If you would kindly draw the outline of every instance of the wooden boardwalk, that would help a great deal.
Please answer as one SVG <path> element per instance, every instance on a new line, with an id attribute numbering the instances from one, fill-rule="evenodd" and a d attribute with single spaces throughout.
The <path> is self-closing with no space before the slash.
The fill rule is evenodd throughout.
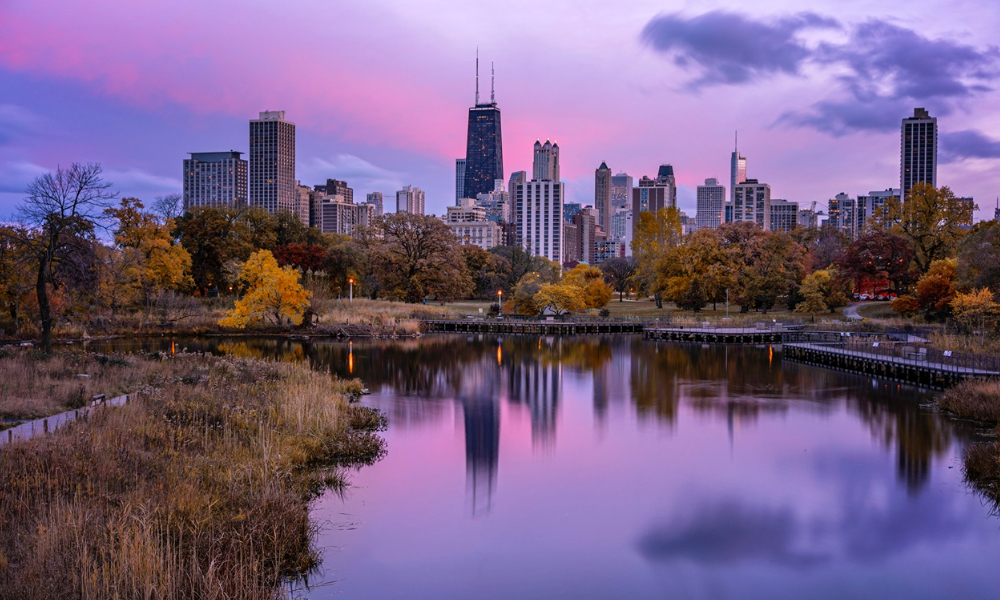
<path id="1" fill-rule="evenodd" d="M 756 328 L 719 328 L 711 327 L 691 328 L 676 327 L 672 328 L 646 328 L 643 332 L 646 339 L 664 341 L 735 344 L 782 343 L 784 334 L 789 330 L 780 327 Z"/>
<path id="2" fill-rule="evenodd" d="M 598 334 L 627 334 L 642 333 L 645 324 L 641 322 L 587 322 L 490 320 L 470 319 L 468 320 L 431 320 L 422 322 L 426 332 L 469 333 L 486 333 L 511 335 L 561 335 Z"/>

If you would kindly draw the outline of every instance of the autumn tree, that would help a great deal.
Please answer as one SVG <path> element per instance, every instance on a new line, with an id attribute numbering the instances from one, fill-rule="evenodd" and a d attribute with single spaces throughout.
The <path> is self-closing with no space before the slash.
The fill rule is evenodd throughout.
<path id="1" fill-rule="evenodd" d="M 657 308 L 662 308 L 662 290 L 659 286 L 658 264 L 668 250 L 677 246 L 682 238 L 682 229 L 679 210 L 673 207 L 668 207 L 655 212 L 645 211 L 639 213 L 631 246 L 633 254 L 637 262 L 636 280 L 645 292 L 653 295 Z"/>
<path id="2" fill-rule="evenodd" d="M 273 255 L 280 266 L 291 266 L 297 269 L 303 275 L 309 271 L 317 271 L 323 268 L 327 253 L 327 248 L 320 244 L 313 244 L 296 242 L 277 246 L 274 250 Z"/>
<path id="3" fill-rule="evenodd" d="M 996 295 L 1000 295 L 1000 224 L 996 221 L 991 221 L 976 224 L 967 237 L 963 239 L 959 245 L 957 255 L 958 262 L 957 273 L 957 285 L 963 289 L 989 288 Z"/>
<path id="4" fill-rule="evenodd" d="M 583 300 L 583 309 L 604 307 L 610 300 L 612 296 L 612 290 L 604 280 L 601 270 L 596 267 L 581 263 L 565 274 L 559 285 L 575 287 L 579 289 Z"/>
<path id="5" fill-rule="evenodd" d="M 894 311 L 908 316 L 920 312 L 930 321 L 944 321 L 951 313 L 951 303 L 955 296 L 956 292 L 954 285 L 956 276 L 957 264 L 956 259 L 942 259 L 932 263 L 928 271 L 917 281 L 914 294 L 901 296 L 891 304 Z"/>
<path id="6" fill-rule="evenodd" d="M 914 255 L 913 247 L 908 240 L 891 232 L 879 230 L 872 230 L 848 245 L 836 262 L 838 270 L 853 278 L 858 289 L 864 289 L 863 285 L 873 285 L 882 280 L 887 280 L 898 294 L 916 279 L 916 273 L 912 266 Z"/>
<path id="7" fill-rule="evenodd" d="M 92 253 L 91 241 L 95 230 L 103 216 L 103 211 L 114 197 L 110 183 L 103 181 L 101 165 L 73 163 L 68 169 L 58 168 L 55 173 L 48 173 L 37 178 L 28 185 L 26 198 L 16 213 L 28 233 L 19 241 L 24 244 L 35 274 L 35 292 L 41 329 L 41 342 L 45 353 L 51 353 L 53 316 L 49 300 L 50 287 L 57 288 L 59 284 L 57 273 L 61 264 L 73 262 L 75 253 L 85 250 Z"/>
<path id="8" fill-rule="evenodd" d="M 825 270 L 819 270 L 805 277 L 800 288 L 799 292 L 803 300 L 795 306 L 795 312 L 807 313 L 811 315 L 811 320 L 815 322 L 815 314 L 829 311 L 829 307 L 826 302 L 826 292 L 823 287 L 829 284 L 830 276 Z"/>
<path id="9" fill-rule="evenodd" d="M 624 292 L 629 290 L 633 284 L 633 279 L 637 271 L 637 265 L 634 257 L 615 257 L 604 261 L 598 266 L 604 275 L 606 281 L 614 291 L 619 293 L 619 301 L 622 302 Z"/>
<path id="10" fill-rule="evenodd" d="M 203 295 L 212 288 L 225 289 L 235 281 L 227 272 L 226 265 L 244 261 L 257 249 L 274 250 L 278 240 L 275 218 L 264 210 L 257 208 L 233 207 L 198 207 L 177 219 L 173 234 L 191 257 L 191 272 L 196 287 Z"/>
<path id="11" fill-rule="evenodd" d="M 501 289 L 510 290 L 529 272 L 537 272 L 545 281 L 557 281 L 561 273 L 561 265 L 542 256 L 536 256 L 529 253 L 522 246 L 497 246 L 487 251 L 504 259 L 510 264 L 510 271 L 507 277 L 506 283 Z"/>
<path id="12" fill-rule="evenodd" d="M 926 182 L 913 185 L 904 203 L 891 197 L 878 212 L 877 218 L 891 225 L 893 232 L 909 240 L 914 250 L 914 263 L 920 273 L 927 273 L 933 262 L 951 256 L 960 241 L 967 235 L 973 219 L 974 206 L 958 199 L 948 187 L 936 188 Z"/>
<path id="13" fill-rule="evenodd" d="M 364 236 L 365 249 L 371 256 L 371 268 L 375 269 L 385 294 L 392 298 L 409 302 L 419 302 L 428 296 L 446 299 L 466 297 L 473 287 L 472 281 L 465 269 L 465 265 L 459 244 L 449 228 L 439 219 L 429 216 L 410 213 L 395 213 L 379 217 L 371 227 L 376 233 Z"/>
<path id="14" fill-rule="evenodd" d="M 245 328 L 249 325 L 255 325 L 268 322 L 277 326 L 284 326 L 286 322 L 296 326 L 302 323 L 305 309 L 308 307 L 310 294 L 300 285 L 298 272 L 290 266 L 280 267 L 270 251 L 260 250 L 252 254 L 245 263 L 239 277 L 239 281 L 244 291 L 242 297 L 236 301 L 234 308 L 218 323 L 225 327 Z"/>
<path id="15" fill-rule="evenodd" d="M 990 331 L 996 329 L 998 320 L 1000 316 L 1000 305 L 995 301 L 992 292 L 984 287 L 967 293 L 958 292 L 949 304 L 955 320 L 963 330 L 970 334 L 978 336 L 981 343 L 985 342 L 985 338 Z"/>
<path id="16" fill-rule="evenodd" d="M 31 271 L 25 268 L 24 260 L 27 255 L 28 248 L 22 241 L 27 237 L 28 232 L 9 226 L 0 226 L 0 309 L 9 319 L 9 328 L 11 335 L 16 332 L 23 316 L 22 307 L 27 300 L 32 287 Z"/>
<path id="17" fill-rule="evenodd" d="M 722 245 L 733 271 L 735 300 L 743 313 L 752 308 L 766 311 L 772 308 L 780 297 L 791 293 L 804 276 L 806 253 L 804 248 L 787 235 L 773 232 L 765 232 L 755 223 L 737 223 L 721 226 Z"/>
<path id="18" fill-rule="evenodd" d="M 498 290 L 509 294 L 513 286 L 508 284 L 511 268 L 510 264 L 506 258 L 473 245 L 467 245 L 462 248 L 466 269 L 472 279 L 474 286 L 472 292 L 474 298 L 491 300 L 496 299 Z"/>

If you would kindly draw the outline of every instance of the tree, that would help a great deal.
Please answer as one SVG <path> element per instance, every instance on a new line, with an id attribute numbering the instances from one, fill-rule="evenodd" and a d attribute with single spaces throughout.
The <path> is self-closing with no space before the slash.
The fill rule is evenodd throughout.
<path id="1" fill-rule="evenodd" d="M 239 279 L 245 290 L 243 297 L 236 301 L 234 309 L 218 322 L 221 326 L 241 328 L 268 321 L 277 326 L 283 326 L 286 320 L 296 326 L 302 324 L 304 312 L 309 303 L 310 293 L 301 286 L 297 271 L 290 266 L 280 267 L 269 250 L 261 250 L 252 254 L 244 265 L 240 273 Z"/>
<path id="2" fill-rule="evenodd" d="M 605 281 L 611 286 L 614 291 L 620 293 L 619 301 L 622 302 L 624 292 L 630 289 L 633 284 L 633 279 L 637 271 L 637 265 L 635 259 L 631 257 L 615 257 L 604 261 L 598 266 L 604 275 Z"/>
<path id="3" fill-rule="evenodd" d="M 950 303 L 950 307 L 953 313 L 955 321 L 968 333 L 978 335 L 981 343 L 985 342 L 985 338 L 989 330 L 997 328 L 997 320 L 1000 315 L 1000 305 L 994 299 L 989 289 L 983 288 L 966 293 L 957 293 Z"/>
<path id="4" fill-rule="evenodd" d="M 724 224 L 720 229 L 723 248 L 733 271 L 735 302 L 741 306 L 741 311 L 745 312 L 751 308 L 767 311 L 774 306 L 780 296 L 792 293 L 804 276 L 806 253 L 804 248 L 787 235 L 773 232 L 765 232 L 755 223 Z"/>
<path id="5" fill-rule="evenodd" d="M 912 265 L 914 254 L 912 246 L 907 239 L 890 232 L 879 230 L 874 230 L 863 235 L 849 245 L 836 262 L 838 269 L 855 281 L 856 289 L 864 289 L 864 285 L 875 285 L 881 280 L 888 280 L 897 294 L 916 279 L 916 273 Z"/>
<path id="6" fill-rule="evenodd" d="M 32 261 L 35 274 L 35 290 L 42 333 L 41 340 L 44 351 L 51 354 L 53 317 L 49 297 L 49 286 L 58 287 L 56 272 L 61 262 L 66 261 L 91 238 L 102 217 L 103 211 L 115 194 L 110 191 L 111 184 L 103 180 L 101 165 L 73 163 L 68 169 L 57 168 L 56 172 L 40 176 L 28 185 L 26 199 L 17 211 L 18 218 L 25 224 L 29 234 L 22 238 Z"/>
<path id="7" fill-rule="evenodd" d="M 173 233 L 190 255 L 192 260 L 191 271 L 195 285 L 204 295 L 212 288 L 224 290 L 236 281 L 226 273 L 226 265 L 234 261 L 244 262 L 257 249 L 274 250 L 276 245 L 275 220 L 270 214 L 259 208 L 198 207 L 177 219 Z"/>
<path id="8" fill-rule="evenodd" d="M 183 214 L 183 209 L 182 196 L 179 194 L 171 194 L 169 195 L 156 197 L 152 203 L 151 212 L 159 218 L 162 222 L 175 221 Z"/>
<path id="9" fill-rule="evenodd" d="M 893 197 L 887 200 L 880 212 L 879 219 L 892 223 L 892 231 L 909 240 L 914 249 L 914 263 L 920 273 L 927 273 L 932 262 L 950 257 L 958 244 L 967 234 L 972 222 L 975 207 L 958 199 L 948 187 L 937 188 L 925 183 L 918 183 L 912 187 L 906 200 L 902 203 Z"/>
<path id="10" fill-rule="evenodd" d="M 566 274 L 559 285 L 575 287 L 579 289 L 583 300 L 583 308 L 600 308 L 605 306 L 610 300 L 612 296 L 612 290 L 604 280 L 601 270 L 596 267 L 580 263 Z"/>
<path id="11" fill-rule="evenodd" d="M 678 307 L 684 310 L 691 310 L 694 312 L 698 312 L 707 305 L 707 297 L 700 277 L 696 276 L 690 279 L 682 295 L 675 301 Z"/>
<path id="12" fill-rule="evenodd" d="M 23 315 L 22 306 L 26 302 L 32 287 L 31 272 L 23 267 L 23 260 L 29 248 L 23 242 L 29 233 L 9 226 L 0 226 L 0 309 L 9 317 L 11 334 L 16 333 Z"/>
<path id="13" fill-rule="evenodd" d="M 390 297 L 411 302 L 419 302 L 428 296 L 446 299 L 466 297 L 474 286 L 465 268 L 465 263 L 457 240 L 448 227 L 440 220 L 430 216 L 408 213 L 396 213 L 379 217 L 372 227 L 374 234 L 361 236 L 366 249 L 371 255 L 370 268 L 375 269 L 382 288 Z"/>
<path id="14" fill-rule="evenodd" d="M 644 211 L 639 213 L 631 246 L 637 265 L 636 280 L 645 291 L 653 295 L 657 308 L 662 308 L 662 290 L 659 285 L 658 263 L 668 249 L 676 247 L 682 239 L 682 228 L 678 209 L 671 207 L 654 212 Z"/>
<path id="15" fill-rule="evenodd" d="M 273 254 L 280 266 L 291 266 L 297 269 L 303 275 L 308 271 L 318 271 L 323 267 L 327 252 L 327 248 L 319 244 L 297 243 L 289 243 L 275 247 Z"/>
<path id="16" fill-rule="evenodd" d="M 944 259 L 933 262 L 928 271 L 917 282 L 914 296 L 902 296 L 892 303 L 892 308 L 896 311 L 908 316 L 920 311 L 930 321 L 944 321 L 951 313 L 951 303 L 956 293 L 954 285 L 956 275 L 957 263 L 956 259 Z"/>
<path id="17" fill-rule="evenodd" d="M 534 297 L 534 302 L 538 312 L 542 314 L 547 308 L 558 314 L 580 311 L 587 307 L 585 298 L 584 289 L 578 286 L 564 283 L 549 283 L 541 285 L 539 290 Z"/>
<path id="18" fill-rule="evenodd" d="M 995 294 L 1000 294 L 1000 224 L 996 221 L 991 221 L 976 224 L 969 235 L 959 244 L 957 256 L 958 260 L 957 285 L 963 289 L 989 288 Z"/>
<path id="19" fill-rule="evenodd" d="M 474 286 L 472 292 L 474 298 L 490 300 L 496 299 L 498 291 L 510 292 L 512 286 L 508 284 L 511 267 L 507 259 L 497 254 L 489 252 L 477 246 L 467 245 L 461 247 L 464 258 L 466 269 L 472 279 Z"/>
<path id="20" fill-rule="evenodd" d="M 821 270 L 813 273 L 805 277 L 799 291 L 804 300 L 795 306 L 795 312 L 808 313 L 811 315 L 811 320 L 815 322 L 815 315 L 821 312 L 825 312 L 830 309 L 826 302 L 826 293 L 824 289 L 824 285 L 828 285 L 830 279 L 829 274 L 825 271 Z"/>

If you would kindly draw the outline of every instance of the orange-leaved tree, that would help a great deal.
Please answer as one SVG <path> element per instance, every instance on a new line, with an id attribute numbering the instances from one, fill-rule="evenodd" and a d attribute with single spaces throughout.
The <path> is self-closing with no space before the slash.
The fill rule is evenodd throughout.
<path id="1" fill-rule="evenodd" d="M 243 328 L 247 326 L 268 322 L 282 327 L 287 322 L 297 326 L 302 323 L 305 310 L 309 304 L 310 293 L 303 288 L 299 281 L 298 272 L 290 266 L 280 267 L 271 252 L 267 250 L 260 250 L 251 254 L 240 272 L 239 280 L 245 291 L 244 295 L 236 301 L 235 307 L 218 323 L 225 327 Z"/>

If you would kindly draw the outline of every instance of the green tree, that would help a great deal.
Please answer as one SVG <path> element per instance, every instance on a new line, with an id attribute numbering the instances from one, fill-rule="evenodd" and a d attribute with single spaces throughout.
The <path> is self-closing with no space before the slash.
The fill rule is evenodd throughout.
<path id="1" fill-rule="evenodd" d="M 935 188 L 929 184 L 919 183 L 912 187 L 906 200 L 902 203 L 893 198 L 885 203 L 878 217 L 882 222 L 891 223 L 893 232 L 909 240 L 914 250 L 914 263 L 920 273 L 927 273 L 933 262 L 951 256 L 959 243 L 968 233 L 968 228 L 972 225 L 974 206 L 959 200 L 948 187 Z"/>

